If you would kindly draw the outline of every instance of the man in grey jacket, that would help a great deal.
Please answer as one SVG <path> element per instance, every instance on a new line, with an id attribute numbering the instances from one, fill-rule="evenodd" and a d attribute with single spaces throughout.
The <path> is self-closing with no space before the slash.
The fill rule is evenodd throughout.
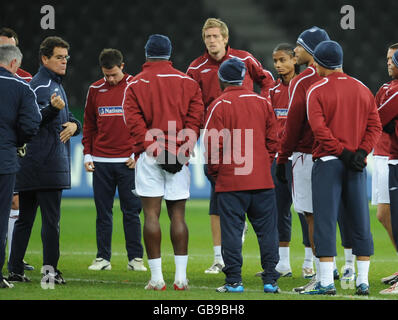
<path id="1" fill-rule="evenodd" d="M 19 49 L 13 45 L 4 45 L 0 47 L 0 95 L 1 99 L 0 110 L 1 115 L 0 120 L 0 162 L 2 165 L 0 168 L 0 288 L 10 288 L 14 287 L 4 279 L 1 272 L 5 259 L 5 246 L 8 227 L 8 219 L 11 206 L 13 192 L 16 174 L 19 168 L 19 164 L 17 158 L 17 148 L 22 146 L 38 133 L 41 117 L 34 92 L 26 82 L 18 79 L 14 76 L 21 63 L 22 55 Z"/>
<path id="2" fill-rule="evenodd" d="M 23 258 L 25 254 L 38 207 L 40 206 L 42 217 L 43 265 L 43 272 L 46 278 L 57 284 L 66 284 L 57 267 L 60 254 L 59 247 L 60 223 L 60 208 L 63 189 L 70 189 L 71 185 L 70 166 L 70 145 L 69 138 L 80 133 L 81 125 L 69 110 L 66 94 L 62 85 L 62 78 L 66 73 L 69 45 L 65 40 L 54 36 L 46 38 L 41 44 L 39 55 L 41 63 L 40 69 L 29 84 L 37 96 L 39 106 L 43 118 L 38 135 L 28 144 L 26 156 L 21 160 L 21 170 L 17 173 L 16 190 L 20 195 L 20 216 L 15 225 L 9 264 L 10 273 L 8 281 L 24 282 L 31 281 L 23 274 Z"/>

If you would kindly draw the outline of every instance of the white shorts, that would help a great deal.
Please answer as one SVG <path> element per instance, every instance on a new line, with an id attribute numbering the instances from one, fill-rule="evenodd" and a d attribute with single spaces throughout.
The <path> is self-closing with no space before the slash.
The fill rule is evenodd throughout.
<path id="1" fill-rule="evenodd" d="M 373 161 L 372 184 L 372 188 L 371 203 L 372 205 L 383 204 L 390 204 L 389 189 L 389 169 L 388 164 L 389 156 L 373 156 Z"/>
<path id="2" fill-rule="evenodd" d="M 158 166 L 155 158 L 148 156 L 145 152 L 142 153 L 137 161 L 135 171 L 135 185 L 136 189 L 135 191 L 138 196 L 147 197 L 164 197 L 165 200 L 179 200 L 188 199 L 190 196 L 189 187 L 190 189 L 190 171 L 186 165 L 183 166 L 182 170 L 174 174 L 165 171 Z"/>
<path id="3" fill-rule="evenodd" d="M 302 214 L 305 212 L 309 213 L 313 213 L 312 196 L 312 186 L 311 179 L 313 163 L 312 158 L 312 154 L 308 154 L 299 152 L 294 152 L 292 156 L 292 173 L 293 177 L 292 182 L 292 198 L 295 211 Z"/>

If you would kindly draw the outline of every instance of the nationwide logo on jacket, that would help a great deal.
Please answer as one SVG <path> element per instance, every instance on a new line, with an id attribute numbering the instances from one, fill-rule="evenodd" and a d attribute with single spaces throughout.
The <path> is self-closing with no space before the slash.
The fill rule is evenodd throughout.
<path id="1" fill-rule="evenodd" d="M 121 106 L 104 106 L 98 108 L 98 112 L 99 116 L 123 116 L 123 107 Z"/>
<path id="2" fill-rule="evenodd" d="M 275 109 L 274 110 L 274 111 L 278 119 L 283 118 L 287 118 L 288 110 L 289 109 L 281 109 L 277 108 Z"/>

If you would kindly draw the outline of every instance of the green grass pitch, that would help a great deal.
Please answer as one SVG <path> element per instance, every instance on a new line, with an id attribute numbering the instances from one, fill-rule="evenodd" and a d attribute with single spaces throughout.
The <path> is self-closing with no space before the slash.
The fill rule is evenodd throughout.
<path id="1" fill-rule="evenodd" d="M 115 199 L 112 251 L 112 271 L 91 271 L 87 269 L 96 255 L 95 223 L 96 215 L 93 199 L 72 199 L 64 198 L 62 202 L 61 233 L 61 257 L 58 266 L 68 284 L 45 290 L 41 288 L 40 281 L 40 269 L 42 261 L 42 247 L 40 235 L 41 218 L 38 212 L 25 259 L 35 267 L 35 271 L 26 271 L 27 276 L 32 279 L 32 283 L 16 283 L 12 290 L 0 290 L 0 300 L 210 300 L 369 300 L 398 299 L 398 296 L 383 296 L 378 292 L 386 287 L 379 279 L 398 271 L 398 257 L 385 230 L 375 217 L 375 206 L 370 206 L 372 231 L 374 239 L 375 254 L 371 259 L 369 279 L 371 293 L 369 297 L 355 297 L 353 289 L 342 289 L 339 281 L 335 281 L 337 295 L 332 297 L 299 295 L 292 292 L 292 288 L 305 284 L 307 280 L 301 278 L 301 267 L 304 256 L 304 250 L 299 221 L 296 213 L 293 214 L 291 253 L 292 278 L 281 278 L 278 283 L 283 293 L 278 294 L 263 294 L 261 278 L 253 276 L 261 270 L 258 245 L 254 232 L 250 225 L 243 248 L 244 262 L 242 272 L 245 292 L 241 294 L 223 294 L 215 292 L 215 288 L 224 284 L 224 274 L 212 275 L 205 274 L 204 270 L 210 266 L 213 260 L 213 253 L 208 212 L 208 200 L 191 200 L 187 202 L 186 218 L 189 229 L 189 259 L 187 272 L 190 286 L 190 291 L 175 292 L 172 286 L 174 279 L 174 259 L 169 234 L 169 221 L 164 205 L 161 216 L 163 273 L 167 286 L 166 292 L 145 291 L 144 287 L 150 278 L 150 272 L 136 272 L 127 270 L 127 258 L 124 245 L 124 236 L 119 202 Z M 344 263 L 344 256 L 338 235 L 337 247 L 338 251 L 337 264 L 339 270 Z M 5 266 L 3 270 L 4 275 L 8 273 Z M 146 267 L 148 261 L 144 255 Z"/>

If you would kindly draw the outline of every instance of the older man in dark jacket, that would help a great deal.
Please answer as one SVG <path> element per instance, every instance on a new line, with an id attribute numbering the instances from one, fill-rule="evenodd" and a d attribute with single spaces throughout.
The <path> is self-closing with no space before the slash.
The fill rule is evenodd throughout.
<path id="1" fill-rule="evenodd" d="M 16 173 L 20 167 L 17 158 L 17 148 L 30 140 L 39 130 L 41 117 L 34 93 L 27 83 L 18 79 L 14 76 L 22 60 L 22 55 L 20 51 L 16 46 L 10 45 L 4 45 L 0 47 L 0 95 L 1 99 L 0 108 L 1 117 L 0 118 L 0 163 L 2 164 L 0 168 L 0 288 L 12 288 L 13 285 L 8 283 L 3 277 L 1 272 L 5 259 L 5 247 L 8 224 L 8 218 L 11 207 L 12 196 L 14 187 Z"/>
<path id="2" fill-rule="evenodd" d="M 68 59 L 69 43 L 58 37 L 47 37 L 40 46 L 40 54 L 41 66 L 38 72 L 33 78 L 30 84 L 36 95 L 43 119 L 41 124 L 39 133 L 28 145 L 27 155 L 22 159 L 21 168 L 17 175 L 16 188 L 20 195 L 20 216 L 15 226 L 9 264 L 10 270 L 9 281 L 25 282 L 30 281 L 23 273 L 23 258 L 25 254 L 37 210 L 40 205 L 42 217 L 43 265 L 42 271 L 52 283 L 61 284 L 66 283 L 57 267 L 60 254 L 59 247 L 60 223 L 60 209 L 62 190 L 71 188 L 70 163 L 70 137 L 79 134 L 81 125 L 69 110 L 65 91 L 61 83 L 63 77 L 66 73 L 66 67 Z"/>

